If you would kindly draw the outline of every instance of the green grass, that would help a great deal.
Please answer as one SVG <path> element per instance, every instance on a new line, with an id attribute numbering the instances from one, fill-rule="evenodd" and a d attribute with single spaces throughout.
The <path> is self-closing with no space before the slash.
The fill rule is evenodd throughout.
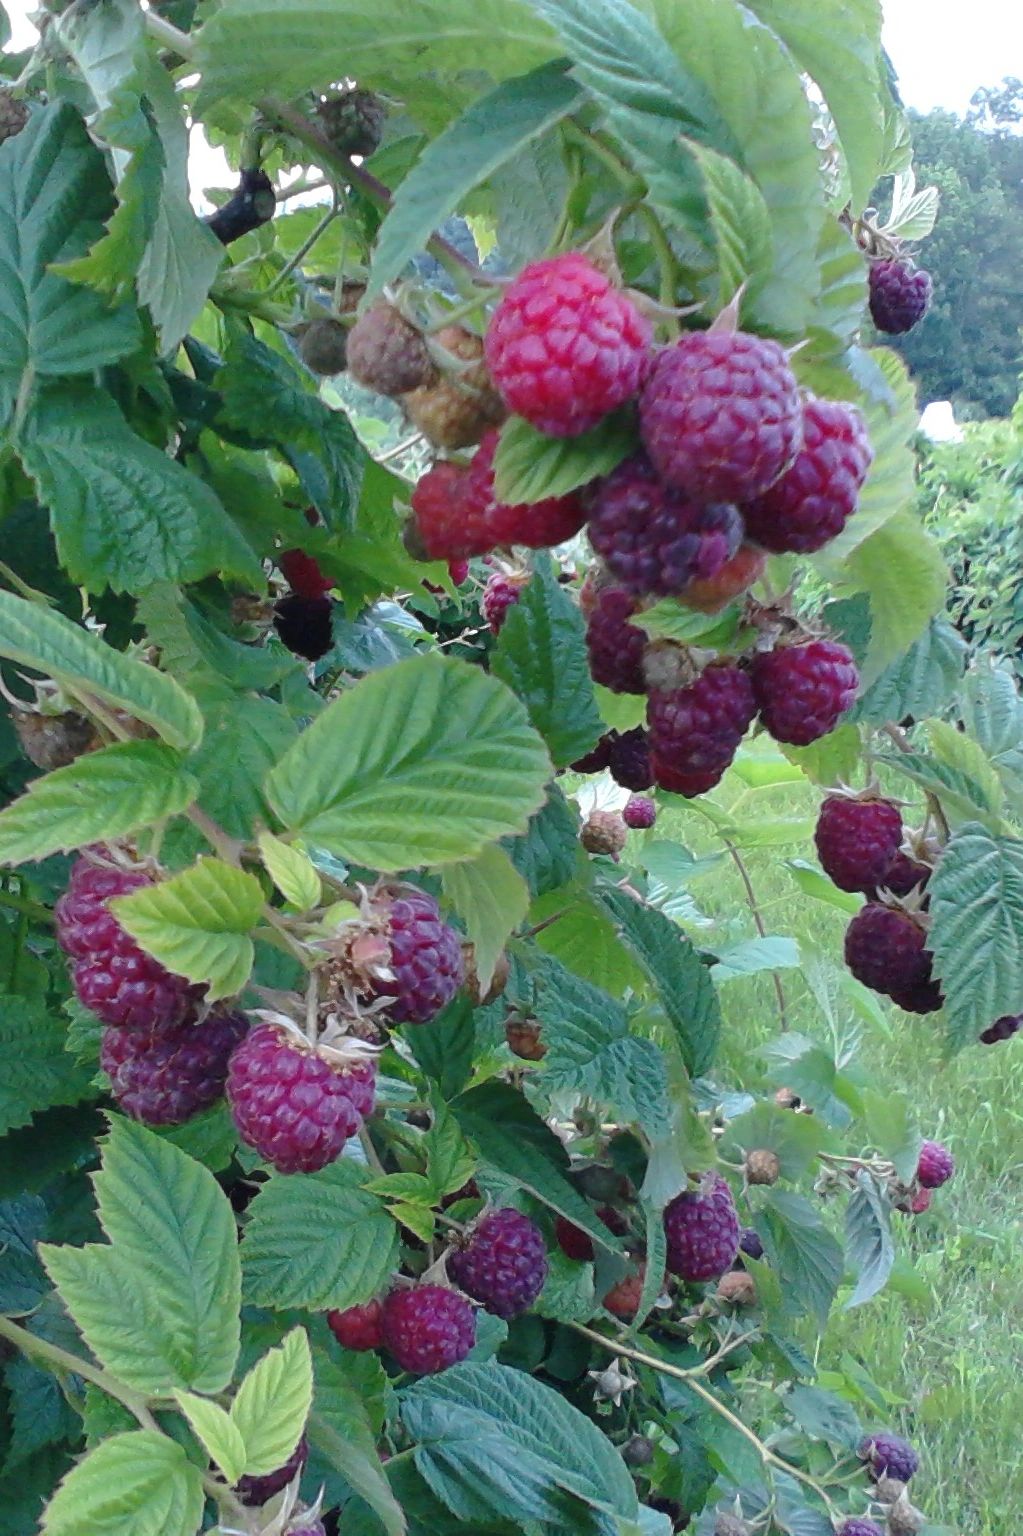
<path id="1" fill-rule="evenodd" d="M 894 1400 L 890 1424 L 913 1441 L 923 1457 L 913 1496 L 932 1522 L 971 1536 L 1006 1536 L 1023 1510 L 1023 1454 L 1018 1446 L 1023 1400 L 1023 1037 L 990 1048 L 977 1046 L 946 1062 L 941 1051 L 941 1021 L 880 1012 L 872 1020 L 840 1000 L 831 1023 L 799 970 L 781 972 L 788 1026 L 829 1043 L 858 1037 L 858 1055 L 883 1087 L 898 1087 L 912 1099 L 922 1132 L 947 1143 L 957 1158 L 957 1173 L 952 1183 L 936 1193 L 931 1212 L 920 1218 L 898 1218 L 897 1241 L 929 1295 L 925 1304 L 890 1292 L 851 1312 L 836 1311 L 821 1349 L 821 1365 L 835 1367 L 847 1350 Z M 845 914 L 800 892 L 784 860 L 813 858 L 812 847 L 802 838 L 795 843 L 742 851 L 768 934 L 788 935 L 840 964 Z M 733 1080 L 754 1087 L 759 1066 L 754 1049 L 776 1035 L 780 1026 L 778 1003 L 770 974 L 729 982 L 720 989 L 725 1020 L 721 1071 Z M 728 857 L 692 883 L 691 892 L 699 908 L 713 920 L 713 945 L 752 936 L 755 930 L 740 873 Z M 814 817 L 819 795 L 807 785 L 783 785 L 749 794 L 733 775 L 713 798 L 720 806 L 735 807 L 752 826 L 763 829 L 769 817 Z M 680 840 L 701 856 L 722 846 L 711 824 L 696 809 L 665 809 L 651 838 Z"/>

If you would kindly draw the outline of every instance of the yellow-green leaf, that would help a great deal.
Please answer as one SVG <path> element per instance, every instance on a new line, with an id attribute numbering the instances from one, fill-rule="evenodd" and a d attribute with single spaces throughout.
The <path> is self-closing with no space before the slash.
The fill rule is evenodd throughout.
<path id="1" fill-rule="evenodd" d="M 282 1466 L 294 1452 L 306 1423 L 312 1403 L 313 1385 L 312 1360 L 307 1335 L 301 1327 L 292 1330 L 278 1347 L 271 1349 L 248 1373 L 242 1382 L 231 1409 L 231 1420 L 243 1439 L 245 1448 L 245 1475 L 263 1476 Z"/>
<path id="2" fill-rule="evenodd" d="M 269 832 L 263 832 L 258 840 L 264 864 L 274 883 L 288 902 L 301 912 L 319 905 L 322 893 L 320 877 L 308 856 L 296 845 L 286 843 Z"/>

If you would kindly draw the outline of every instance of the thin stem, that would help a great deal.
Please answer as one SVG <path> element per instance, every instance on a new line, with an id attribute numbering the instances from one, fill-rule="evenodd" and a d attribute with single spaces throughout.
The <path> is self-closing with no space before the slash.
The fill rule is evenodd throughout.
<path id="1" fill-rule="evenodd" d="M 319 988 L 318 973 L 315 969 L 310 972 L 307 989 L 305 1030 L 308 1041 L 315 1046 L 318 1036 L 318 1018 Z"/>
<path id="2" fill-rule="evenodd" d="M 646 223 L 660 272 L 659 301 L 666 308 L 672 308 L 677 301 L 678 264 L 664 228 L 653 209 L 641 201 L 636 210 Z M 676 336 L 679 330 L 677 318 L 671 320 Z"/>
<path id="3" fill-rule="evenodd" d="M 4 888 L 0 887 L 0 905 L 20 913 L 37 922 L 44 924 L 52 925 L 54 921 L 52 912 L 41 904 L 37 903 L 26 897 L 11 892 Z"/>
<path id="4" fill-rule="evenodd" d="M 359 1139 L 369 1165 L 378 1175 L 385 1176 L 387 1172 L 374 1146 L 368 1129 L 364 1125 L 358 1133 Z"/>
<path id="5" fill-rule="evenodd" d="M 928 809 L 946 842 L 950 836 L 950 827 L 942 806 L 936 795 L 930 791 L 925 791 L 925 798 Z M 913 749 L 901 728 L 891 722 L 882 727 L 883 734 L 887 735 L 901 753 L 911 753 Z"/>
<path id="6" fill-rule="evenodd" d="M 569 117 L 562 124 L 563 131 L 568 140 L 599 161 L 619 183 L 630 200 L 642 198 L 647 190 L 644 181 L 633 172 L 618 155 L 597 136 L 584 129 Z"/>
<path id="7" fill-rule="evenodd" d="M 98 1387 L 109 1396 L 122 1403 L 144 1428 L 161 1432 L 145 1401 L 104 1370 L 50 1342 L 40 1338 L 7 1317 L 0 1316 L 0 1337 L 5 1338 L 27 1356 L 43 1361 L 56 1372 L 75 1374 Z"/>
<path id="8" fill-rule="evenodd" d="M 236 866 L 240 864 L 240 855 L 243 844 L 232 838 L 205 812 L 196 804 L 192 804 L 185 813 L 187 817 L 202 834 L 222 859 L 226 862 Z"/>
<path id="9" fill-rule="evenodd" d="M 27 600 L 42 606 L 51 606 L 53 601 L 50 597 L 25 583 L 11 567 L 4 562 L 0 560 L 0 577 L 20 595 Z"/>
<path id="10" fill-rule="evenodd" d="M 754 888 L 746 865 L 738 849 L 729 839 L 722 837 L 722 841 L 736 866 L 742 880 L 755 926 L 760 937 L 766 938 L 767 934 Z M 788 1028 L 787 1004 L 780 976 L 777 971 L 772 971 L 772 975 L 780 1019 L 781 1032 L 786 1032 Z"/>
<path id="11" fill-rule="evenodd" d="M 265 296 L 270 297 L 283 284 L 309 253 L 321 237 L 338 216 L 338 209 L 335 203 L 318 223 L 310 234 L 267 287 Z"/>
<path id="12" fill-rule="evenodd" d="M 264 904 L 262 916 L 277 939 L 277 947 L 284 949 L 306 969 L 313 972 L 316 962 L 292 933 L 286 923 L 269 904 Z"/>

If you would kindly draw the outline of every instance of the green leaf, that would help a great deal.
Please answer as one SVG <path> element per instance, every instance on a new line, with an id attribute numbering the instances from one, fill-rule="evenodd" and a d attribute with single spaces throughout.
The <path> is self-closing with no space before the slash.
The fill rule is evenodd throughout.
<path id="1" fill-rule="evenodd" d="M 196 982 L 207 982 L 210 1001 L 240 992 L 252 970 L 254 951 L 250 932 L 262 915 L 264 897 L 257 878 L 214 857 L 202 857 L 193 866 L 170 878 L 111 901 L 118 920 L 134 938 L 172 972 Z"/>
<path id="2" fill-rule="evenodd" d="M 245 1296 L 250 1303 L 280 1309 L 299 1307 L 320 1311 L 330 1308 L 342 1309 L 367 1301 L 382 1285 L 396 1261 L 397 1236 L 394 1224 L 377 1198 L 362 1188 L 370 1173 L 355 1163 L 343 1159 L 320 1172 L 300 1178 L 273 1176 L 260 1190 L 250 1206 L 242 1250 Z"/>
<path id="3" fill-rule="evenodd" d="M 196 796 L 198 784 L 184 768 L 181 757 L 169 747 L 150 742 L 126 742 L 83 756 L 72 763 L 30 783 L 27 793 L 0 811 L 0 863 L 12 864 L 41 859 L 88 844 L 119 837 L 184 811 Z"/>
<path id="4" fill-rule="evenodd" d="M 36 1112 L 55 1106 L 74 1104 L 91 1095 L 92 1070 L 73 1060 L 65 1051 L 66 1024 L 55 1011 L 49 1011 L 44 1000 L 0 994 L 0 1050 L 4 1064 L 0 1087 L 0 1136 L 29 1123 Z"/>
<path id="5" fill-rule="evenodd" d="M 769 1262 L 778 1275 L 792 1305 L 798 1310 L 805 1310 L 815 1317 L 819 1327 L 823 1329 L 843 1275 L 842 1249 L 825 1225 L 818 1211 L 800 1195 L 775 1188 L 767 1192 L 768 1203 L 755 1221 Z"/>
<path id="6" fill-rule="evenodd" d="M 188 762 L 200 783 L 199 806 L 231 836 L 247 840 L 252 838 L 258 827 L 272 820 L 264 792 L 264 780 L 274 764 L 298 737 L 297 727 L 285 707 L 274 700 L 198 682 L 194 686 L 195 696 L 203 712 L 205 727 L 201 745 Z"/>
<path id="7" fill-rule="evenodd" d="M 464 924 L 467 935 L 474 948 L 474 966 L 481 994 L 485 994 L 493 977 L 494 967 L 508 939 L 525 917 L 530 901 L 528 887 L 501 846 L 489 845 L 473 861 L 447 867 L 443 873 L 443 891 Z"/>
<path id="8" fill-rule="evenodd" d="M 981 826 L 967 823 L 954 835 L 944 852 L 929 887 L 932 914 L 928 940 L 935 957 L 935 969 L 944 991 L 951 1044 L 957 1048 L 976 1040 L 981 1031 L 1001 1016 L 1018 1013 L 1023 995 L 1023 842 L 993 834 Z"/>
<path id="9" fill-rule="evenodd" d="M 216 1402 L 179 1389 L 174 1392 L 174 1398 L 196 1436 L 230 1485 L 236 1483 L 246 1470 L 246 1447 L 242 1434 L 229 1413 Z"/>
<path id="10" fill-rule="evenodd" d="M 569 438 L 556 439 L 545 436 L 520 417 L 512 416 L 502 427 L 494 462 L 494 492 L 503 502 L 514 505 L 537 502 L 548 497 L 563 496 L 610 472 L 637 447 L 635 420 L 628 411 L 613 412 L 588 432 Z"/>
<path id="11" fill-rule="evenodd" d="M 921 1139 L 907 1099 L 902 1093 L 885 1094 L 873 1089 L 864 1088 L 862 1092 L 864 1120 L 869 1137 L 882 1153 L 894 1163 L 897 1175 L 906 1183 L 911 1182 L 917 1168 Z"/>
<path id="12" fill-rule="evenodd" d="M 476 1033 L 473 1002 L 463 991 L 432 1021 L 429 1030 L 411 1031 L 408 1044 L 415 1061 L 428 1078 L 437 1083 L 443 1098 L 450 1099 L 463 1089 L 471 1074 L 476 1044 Z"/>
<path id="13" fill-rule="evenodd" d="M 299 847 L 286 843 L 265 831 L 257 839 L 265 867 L 280 892 L 291 905 L 301 912 L 319 905 L 322 897 L 322 884 L 314 865 Z"/>
<path id="14" fill-rule="evenodd" d="M 956 691 L 961 683 L 967 654 L 966 643 L 945 617 L 933 618 L 925 631 L 904 654 L 894 660 L 858 699 L 846 719 L 877 725 L 900 722 L 908 716 L 918 721 L 935 714 Z"/>
<path id="15" fill-rule="evenodd" d="M 597 1306 L 592 1265 L 570 1259 L 556 1246 L 548 1255 L 548 1274 L 542 1291 L 533 1308 L 539 1315 L 561 1322 L 575 1322 L 586 1321 L 593 1316 Z"/>
<path id="16" fill-rule="evenodd" d="M 64 1441 L 77 1442 L 81 1432 L 81 1421 L 63 1393 L 61 1382 L 54 1374 L 31 1363 L 27 1357 L 17 1356 L 6 1365 L 4 1381 L 9 1397 L 10 1437 L 4 1468 L 5 1474 L 17 1467 L 22 1467 L 43 1448 Z"/>
<path id="17" fill-rule="evenodd" d="M 862 252 L 850 233 L 829 211 L 823 218 L 817 253 L 820 289 L 807 322 L 807 332 L 823 350 L 840 352 L 854 343 L 859 333 L 867 300 L 867 271 Z"/>
<path id="18" fill-rule="evenodd" d="M 803 1177 L 815 1163 L 818 1153 L 829 1146 L 831 1140 L 828 1130 L 816 1116 L 798 1115 L 773 1103 L 764 1101 L 731 1120 L 720 1143 L 722 1156 L 740 1163 L 747 1152 L 758 1149 L 767 1149 L 777 1154 L 781 1167 L 781 1176 L 787 1180 L 796 1181 Z"/>
<path id="19" fill-rule="evenodd" d="M 957 767 L 950 766 L 937 758 L 919 751 L 907 751 L 878 757 L 880 761 L 938 796 L 947 815 L 951 818 L 982 821 L 994 831 L 1000 827 L 1001 819 L 989 800 L 990 787 L 978 782 Z M 984 758 L 985 771 L 990 767 Z"/>
<path id="20" fill-rule="evenodd" d="M 932 617 L 943 607 L 948 576 L 940 548 L 910 511 L 902 511 L 890 517 L 851 552 L 845 565 L 851 585 L 868 593 L 871 611 L 871 636 L 868 654 L 860 675 L 868 686 L 899 656 L 925 633 Z"/>
<path id="21" fill-rule="evenodd" d="M 532 577 L 507 613 L 491 657 L 491 671 L 514 691 L 525 705 L 533 725 L 547 743 L 556 766 L 565 766 L 591 750 L 604 730 L 593 695 L 587 657 L 584 622 L 579 609 L 556 580 L 549 556 L 539 555 Z"/>
<path id="22" fill-rule="evenodd" d="M 885 1191 L 872 1176 L 862 1169 L 857 1174 L 857 1185 L 848 1202 L 846 1212 L 846 1256 L 848 1264 L 858 1275 L 856 1286 L 845 1304 L 848 1310 L 869 1300 L 886 1285 L 894 1263 L 895 1249 L 891 1229 L 891 1204 Z"/>
<path id="23" fill-rule="evenodd" d="M 1023 806 L 1023 706 L 1016 681 L 1008 666 L 996 666 L 987 658 L 981 655 L 967 673 L 962 698 L 962 714 L 966 729 L 987 755 L 1005 787 L 1019 806 Z"/>
<path id="24" fill-rule="evenodd" d="M 785 867 L 790 871 L 796 884 L 803 893 L 851 914 L 859 910 L 863 899 L 855 894 L 840 891 L 820 870 L 801 859 L 786 860 Z"/>
<path id="25" fill-rule="evenodd" d="M 982 809 L 996 816 L 1003 805 L 1004 794 L 1000 780 L 983 747 L 976 741 L 947 721 L 933 720 L 927 723 L 927 734 L 934 757 L 963 779 L 967 780 L 979 790 L 981 798 L 980 803 Z"/>
<path id="26" fill-rule="evenodd" d="M 516 839 L 505 839 L 503 844 L 514 866 L 524 878 L 533 896 L 541 896 L 568 883 L 581 863 L 578 812 L 556 784 L 550 784 L 544 806 L 530 819 L 526 832 Z"/>
<path id="27" fill-rule="evenodd" d="M 540 740 L 530 726 L 523 706 L 501 682 L 452 657 L 420 656 L 373 673 L 328 706 L 283 757 L 267 779 L 267 797 L 285 825 L 342 858 L 383 871 L 472 858 L 497 837 L 522 831 L 542 802 L 551 764 Z"/>
<path id="28" fill-rule="evenodd" d="M 823 737 L 806 747 L 782 746 L 783 754 L 800 769 L 815 784 L 826 786 L 851 782 L 860 762 L 862 747 L 859 730 L 853 723 L 845 722 Z"/>
<path id="29" fill-rule="evenodd" d="M 202 737 L 202 717 L 194 700 L 171 678 L 133 658 L 122 654 L 68 619 L 8 592 L 0 592 L 0 656 L 50 677 L 74 690 L 78 689 L 150 725 L 170 745 L 185 750 L 195 746 Z"/>
<path id="30" fill-rule="evenodd" d="M 717 984 L 770 970 L 800 967 L 801 962 L 799 947 L 795 939 L 779 936 L 764 936 L 741 941 L 719 954 L 716 962 L 711 969 L 711 978 Z"/>
<path id="31" fill-rule="evenodd" d="M 582 93 L 560 62 L 543 66 L 529 74 L 502 82 L 477 100 L 437 138 L 428 145 L 397 190 L 379 233 L 367 293 L 371 298 L 401 274 L 410 259 L 425 246 L 428 239 L 471 190 L 492 175 L 521 148 L 559 122 L 579 105 Z"/>
<path id="32" fill-rule="evenodd" d="M 209 486 L 131 430 L 110 396 L 88 384 L 62 384 L 46 388 L 27 419 L 21 450 L 22 460 L 49 512 L 59 557 L 72 579 L 94 591 L 138 592 L 157 582 L 191 583 L 212 574 L 230 574 L 258 589 L 263 585 L 262 567 Z"/>
<path id="33" fill-rule="evenodd" d="M 572 972 L 605 992 L 617 995 L 629 990 L 646 991 L 645 974 L 621 941 L 610 917 L 591 890 L 577 884 L 551 892 L 531 905 L 529 918 L 534 926 L 546 924 L 532 941 L 537 947 Z"/>
<path id="34" fill-rule="evenodd" d="M 32 380 L 90 374 L 135 350 L 140 338 L 137 318 L 130 304 L 111 309 L 91 290 L 78 288 L 50 269 L 52 265 L 84 254 L 112 206 L 110 186 L 101 154 L 90 141 L 79 115 L 65 102 L 32 113 L 23 131 L 7 139 L 0 152 L 0 265 L 6 274 L 0 299 L 0 328 L 4 341 L 0 371 L 0 420 L 5 424 L 24 381 L 30 390 Z"/>
<path id="35" fill-rule="evenodd" d="M 357 1495 L 372 1508 L 387 1536 L 404 1536 L 406 1525 L 404 1513 L 391 1490 L 376 1448 L 377 1437 L 367 1410 L 366 1394 L 360 1390 L 358 1379 L 349 1379 L 343 1367 L 319 1351 L 315 1363 L 315 1398 L 308 1431 L 312 1444 L 343 1477 Z"/>
<path id="36" fill-rule="evenodd" d="M 698 644 L 710 647 L 728 648 L 735 644 L 739 634 L 739 610 L 735 607 L 728 607 L 722 614 L 710 615 L 686 607 L 675 598 L 663 599 L 636 616 L 633 623 L 654 639 L 668 639 L 683 645 Z"/>
<path id="37" fill-rule="evenodd" d="M 149 1430 L 139 1430 L 113 1436 L 101 1443 L 64 1478 L 44 1514 L 41 1527 L 43 1536 L 83 1536 L 87 1533 L 103 1532 L 105 1536 L 193 1536 L 200 1526 L 205 1502 L 200 1470 L 190 1463 L 183 1448 L 164 1434 Z"/>
<path id="38" fill-rule="evenodd" d="M 285 1337 L 281 1345 L 268 1351 L 243 1379 L 231 1407 L 230 1419 L 242 1437 L 245 1449 L 244 1474 L 250 1476 L 263 1476 L 283 1466 L 295 1451 L 309 1415 L 313 1396 L 313 1367 L 308 1338 L 303 1328 L 294 1328 Z"/>
<path id="39" fill-rule="evenodd" d="M 723 307 L 730 303 L 740 288 L 747 285 L 742 301 L 743 313 L 755 315 L 755 301 L 758 290 L 773 267 L 773 245 L 770 213 L 760 188 L 731 159 L 705 146 L 690 142 L 688 147 L 695 157 L 703 179 L 711 229 L 716 243 L 719 278 L 718 304 Z"/>
<path id="40" fill-rule="evenodd" d="M 863 1430 L 853 1409 L 833 1393 L 797 1383 L 784 1394 L 783 1402 L 796 1421 L 809 1435 L 825 1440 L 845 1450 L 855 1451 L 862 1439 Z M 791 1525 L 784 1528 L 798 1534 L 798 1528 Z"/>

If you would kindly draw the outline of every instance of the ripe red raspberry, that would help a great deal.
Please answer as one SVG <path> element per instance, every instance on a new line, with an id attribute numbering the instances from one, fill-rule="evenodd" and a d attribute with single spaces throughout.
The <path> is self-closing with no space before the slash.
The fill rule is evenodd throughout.
<path id="1" fill-rule="evenodd" d="M 347 335 L 347 371 L 360 385 L 391 398 L 436 382 L 437 374 L 424 337 L 393 305 L 378 303 L 363 313 Z"/>
<path id="2" fill-rule="evenodd" d="M 878 330 L 888 334 L 902 334 L 913 328 L 925 315 L 930 305 L 934 285 L 929 273 L 902 260 L 890 259 L 872 262 L 869 269 L 869 306 L 872 319 Z"/>
<path id="3" fill-rule="evenodd" d="M 910 1201 L 910 1210 L 912 1214 L 923 1214 L 929 1209 L 932 1202 L 932 1191 L 926 1188 L 922 1188 L 914 1192 Z"/>
<path id="4" fill-rule="evenodd" d="M 933 871 L 929 865 L 919 862 L 900 850 L 895 856 L 879 885 L 899 897 L 908 896 L 915 888 L 926 886 Z"/>
<path id="5" fill-rule="evenodd" d="M 922 1144 L 919 1156 L 917 1171 L 917 1180 L 922 1187 L 929 1189 L 939 1188 L 951 1179 L 955 1171 L 955 1163 L 952 1154 L 941 1144 L 926 1139 Z"/>
<path id="6" fill-rule="evenodd" d="M 252 1030 L 230 1056 L 226 1093 L 239 1136 L 281 1173 L 314 1172 L 335 1161 L 347 1140 L 358 1131 L 367 1099 L 364 1063 L 356 1073 L 332 1066 L 295 1035 L 268 1023 Z"/>
<path id="7" fill-rule="evenodd" d="M 604 734 L 589 753 L 570 764 L 571 771 L 579 773 L 598 773 L 609 767 L 614 742 L 617 738 L 618 733 L 612 730 Z"/>
<path id="8" fill-rule="evenodd" d="M 469 1302 L 456 1291 L 438 1285 L 421 1284 L 414 1287 L 397 1289 L 388 1294 L 383 1305 L 383 1331 L 385 1344 L 403 1370 L 420 1375 L 437 1373 L 459 1363 L 470 1353 L 475 1341 L 475 1315 Z"/>
<path id="9" fill-rule="evenodd" d="M 488 328 L 484 354 L 492 377 L 508 407 L 550 437 L 571 437 L 586 431 L 635 394 L 639 387 L 651 340 L 651 326 L 625 294 L 615 288 L 581 253 L 567 253 L 528 265 L 506 290 Z"/>
<path id="10" fill-rule="evenodd" d="M 798 745 L 806 745 L 831 732 L 854 701 L 859 683 L 859 675 L 852 655 L 845 646 L 828 640 L 812 640 L 755 655 L 752 666 L 752 683 L 761 720 L 768 733 L 777 741 Z"/>
<path id="11" fill-rule="evenodd" d="M 508 576 L 501 572 L 497 572 L 489 577 L 482 597 L 481 606 L 483 614 L 492 633 L 496 635 L 500 632 L 509 609 L 519 601 L 526 578 Z"/>
<path id="12" fill-rule="evenodd" d="M 836 1536 L 883 1536 L 880 1528 L 872 1521 L 866 1518 L 852 1518 L 844 1521 L 838 1529 Z"/>
<path id="13" fill-rule="evenodd" d="M 646 691 L 641 661 L 649 639 L 644 631 L 627 621 L 637 612 L 638 603 L 630 593 L 619 587 L 610 586 L 600 590 L 596 595 L 587 620 L 586 637 L 590 673 L 594 681 L 614 692 L 639 694 Z"/>
<path id="14" fill-rule="evenodd" d="M 1001 1042 L 1012 1037 L 1023 1027 L 1023 1015 L 1016 1016 L 1003 1016 L 985 1029 L 979 1036 L 980 1042 L 988 1045 Z"/>
<path id="15" fill-rule="evenodd" d="M 789 469 L 763 494 L 741 507 L 748 537 L 767 551 L 809 553 L 818 550 L 840 533 L 855 508 L 858 495 L 874 455 L 862 416 L 854 406 L 811 397 L 804 407 L 804 445 Z"/>
<path id="16" fill-rule="evenodd" d="M 911 1480 L 920 1465 L 918 1455 L 910 1444 L 897 1435 L 883 1432 L 865 1437 L 859 1444 L 858 1454 L 861 1459 L 869 1463 L 868 1470 L 875 1479 L 885 1476 L 907 1483 Z"/>
<path id="17" fill-rule="evenodd" d="M 283 551 L 278 558 L 279 567 L 293 592 L 304 598 L 322 598 L 332 589 L 333 581 L 324 574 L 313 557 L 300 549 L 294 548 Z"/>
<path id="18" fill-rule="evenodd" d="M 740 1225 L 729 1186 L 721 1176 L 715 1175 L 704 1181 L 699 1190 L 685 1191 L 670 1202 L 664 1212 L 668 1269 L 685 1280 L 695 1282 L 716 1279 L 730 1268 L 739 1251 Z"/>
<path id="19" fill-rule="evenodd" d="M 822 868 L 836 886 L 847 892 L 868 892 L 887 882 L 885 878 L 901 846 L 903 831 L 901 814 L 894 804 L 881 798 L 857 799 L 834 794 L 823 801 L 815 830 L 815 841 Z"/>
<path id="20" fill-rule="evenodd" d="M 556 546 L 575 536 L 584 524 L 586 514 L 582 499 L 577 493 L 548 497 L 533 503 L 508 504 L 497 501 L 494 495 L 494 460 L 499 438 L 495 429 L 484 435 L 470 463 L 466 481 L 467 514 L 471 524 L 486 527 L 490 547 L 518 545 L 530 548 L 547 548 Z"/>
<path id="21" fill-rule="evenodd" d="M 247 1506 L 254 1507 L 263 1505 L 288 1485 L 304 1467 L 308 1457 L 308 1441 L 303 1433 L 294 1452 L 280 1468 L 266 1475 L 241 1477 L 234 1490 L 241 1502 Z"/>
<path id="22" fill-rule="evenodd" d="M 653 780 L 648 734 L 643 727 L 636 727 L 624 733 L 612 733 L 613 739 L 611 743 L 608 767 L 612 777 L 619 786 L 634 791 L 646 790 L 652 786 Z"/>
<path id="23" fill-rule="evenodd" d="M 726 771 L 755 713 L 753 691 L 746 673 L 731 665 L 711 665 L 688 687 L 651 693 L 647 702 L 651 757 L 655 781 L 663 789 L 691 798 L 716 786 Z"/>
<path id="24" fill-rule="evenodd" d="M 641 1261 L 636 1271 L 617 1282 L 609 1289 L 603 1298 L 602 1306 L 621 1321 L 631 1322 L 635 1317 L 640 1305 L 646 1270 L 646 1264 Z"/>
<path id="25" fill-rule="evenodd" d="M 455 587 L 461 586 L 468 579 L 470 567 L 467 559 L 461 558 L 448 560 L 448 571 L 450 580 Z"/>
<path id="26" fill-rule="evenodd" d="M 445 461 L 437 461 L 418 481 L 411 495 L 412 519 L 406 530 L 405 542 L 414 558 L 425 560 L 462 560 L 487 553 L 495 546 L 484 520 L 485 508 L 470 507 L 466 493 L 468 474 L 464 468 Z"/>
<path id="27" fill-rule="evenodd" d="M 716 613 L 760 579 L 766 566 L 767 555 L 750 543 L 744 543 L 713 577 L 692 581 L 678 597 L 682 604 L 701 612 Z"/>
<path id="28" fill-rule="evenodd" d="M 383 1342 L 383 1303 L 374 1297 L 367 1303 L 351 1307 L 342 1311 L 332 1310 L 327 1313 L 327 1323 L 338 1342 L 345 1348 L 354 1351 L 368 1351 L 380 1347 Z"/>
<path id="29" fill-rule="evenodd" d="M 542 1232 L 531 1220 L 512 1208 L 503 1208 L 488 1213 L 479 1220 L 464 1247 L 456 1248 L 449 1260 L 449 1270 L 459 1286 L 490 1313 L 507 1320 L 526 1312 L 542 1289 L 548 1273 L 548 1262 Z"/>
<path id="30" fill-rule="evenodd" d="M 454 996 L 464 981 L 464 960 L 459 935 L 442 920 L 436 901 L 424 891 L 409 890 L 395 897 L 389 904 L 388 933 L 392 979 L 375 981 L 375 990 L 378 995 L 395 999 L 387 1007 L 388 1018 L 399 1023 L 424 1023 L 434 1018 Z"/>
<path id="31" fill-rule="evenodd" d="M 593 548 L 622 587 L 637 594 L 678 595 L 694 580 L 714 577 L 737 550 L 743 535 L 742 521 L 734 505 L 704 503 L 665 485 L 644 454 L 627 459 L 589 493 L 588 535 Z"/>
<path id="32" fill-rule="evenodd" d="M 294 654 L 310 662 L 320 660 L 333 646 L 332 601 L 328 596 L 308 597 L 295 593 L 278 600 L 274 609 L 274 627 L 281 642 Z"/>
<path id="33" fill-rule="evenodd" d="M 648 797 L 640 796 L 633 796 L 623 809 L 622 816 L 625 823 L 630 829 L 645 830 L 654 826 L 657 818 L 657 807 L 655 802 Z"/>
<path id="34" fill-rule="evenodd" d="M 180 1124 L 216 1101 L 223 1094 L 230 1055 L 248 1029 L 248 1019 L 238 1012 L 212 1012 L 202 1024 L 187 1023 L 151 1034 L 108 1026 L 102 1034 L 100 1061 L 111 1082 L 112 1093 L 120 1108 L 134 1119 L 151 1126 Z"/>
<path id="35" fill-rule="evenodd" d="M 798 384 L 779 343 L 741 332 L 689 332 L 657 355 L 649 369 L 640 400 L 641 438 L 656 469 L 668 483 L 703 502 L 744 502 L 764 493 L 791 465 L 802 445 L 802 408 Z"/>
<path id="36" fill-rule="evenodd" d="M 908 912 L 870 901 L 853 918 L 846 932 L 844 949 L 846 964 L 857 979 L 873 990 L 899 999 L 913 996 L 931 984 L 932 954 L 926 949 L 926 933 Z"/>
<path id="37" fill-rule="evenodd" d="M 81 856 L 72 868 L 68 888 L 55 907 L 57 941 L 73 961 L 72 978 L 78 999 L 105 1024 L 139 1030 L 148 1035 L 171 1028 L 194 1016 L 204 990 L 171 973 L 139 947 L 119 923 L 107 904 L 109 900 L 154 883 L 151 875 L 143 871 L 117 868 Z"/>

